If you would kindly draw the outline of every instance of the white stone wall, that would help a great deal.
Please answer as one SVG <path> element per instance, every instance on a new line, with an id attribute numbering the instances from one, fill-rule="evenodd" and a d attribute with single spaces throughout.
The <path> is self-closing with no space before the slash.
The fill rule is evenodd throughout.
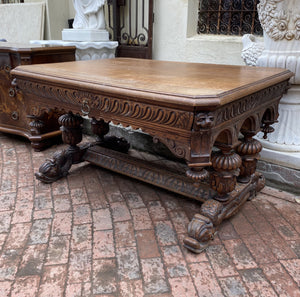
<path id="1" fill-rule="evenodd" d="M 241 37 L 229 36 L 203 35 L 197 34 L 198 4 L 199 0 L 154 0 L 154 12 L 153 37 L 153 59 L 162 60 L 187 61 L 196 62 L 241 65 L 245 65 L 241 57 L 242 45 Z M 68 12 L 68 18 L 73 18 L 75 14 L 73 6 L 73 0 L 54 0 L 56 1 L 67 2 Z"/>
<path id="2" fill-rule="evenodd" d="M 164 60 L 186 61 L 206 63 L 231 64 L 234 65 L 245 65 L 241 58 L 242 44 L 241 37 L 229 36 L 205 35 L 201 35 L 197 34 L 197 18 L 198 4 L 199 0 L 154 0 L 154 10 L 155 18 L 153 36 L 153 59 Z"/>

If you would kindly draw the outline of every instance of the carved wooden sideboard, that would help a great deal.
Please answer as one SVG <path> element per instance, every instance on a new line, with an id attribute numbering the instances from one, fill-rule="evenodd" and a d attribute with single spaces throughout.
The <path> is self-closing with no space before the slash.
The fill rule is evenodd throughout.
<path id="1" fill-rule="evenodd" d="M 253 198 L 264 185 L 264 177 L 256 171 L 256 162 L 263 146 L 252 137 L 261 130 L 265 135 L 273 130 L 272 125 L 278 118 L 278 103 L 283 93 L 287 90 L 292 72 L 282 69 L 259 68 L 246 66 L 233 66 L 117 58 L 109 60 L 83 61 L 55 64 L 23 66 L 16 68 L 13 72 L 17 86 L 30 100 L 31 108 L 39 105 L 70 111 L 59 118 L 64 142 L 70 145 L 68 149 L 57 153 L 49 160 L 42 164 L 36 177 L 45 182 L 52 182 L 67 175 L 71 165 L 84 160 L 147 182 L 203 202 L 200 212 L 193 218 L 188 227 L 188 235 L 184 241 L 186 247 L 195 252 L 201 252 L 213 237 L 217 227 L 222 221 L 236 213 L 246 200 Z M 165 144 L 175 156 L 186 161 L 186 172 L 183 174 L 171 168 L 165 168 L 160 164 L 154 164 L 135 158 L 129 149 L 129 145 L 125 140 L 106 136 L 109 130 L 109 122 L 139 128 L 153 136 L 154 141 L 159 141 Z M 82 139 L 81 130 L 82 118 L 80 114 L 89 115 L 92 119 L 91 123 L 93 132 L 97 135 L 96 142 L 78 145 Z"/>
<path id="2" fill-rule="evenodd" d="M 38 45 L 24 44 L 1 42 L 0 45 L 0 131 L 24 136 L 30 140 L 34 149 L 40 150 L 48 146 L 54 141 L 53 138 L 60 137 L 61 133 L 57 121 L 59 115 L 55 109 L 44 109 L 43 112 L 39 112 L 39 117 L 34 116 L 35 111 L 28 108 L 26 96 L 16 93 L 15 88 L 12 84 L 11 74 L 11 70 L 17 66 L 21 65 L 73 61 L 75 60 L 75 47 L 50 47 Z M 34 109 L 38 108 L 42 110 L 42 106 L 36 105 Z"/>

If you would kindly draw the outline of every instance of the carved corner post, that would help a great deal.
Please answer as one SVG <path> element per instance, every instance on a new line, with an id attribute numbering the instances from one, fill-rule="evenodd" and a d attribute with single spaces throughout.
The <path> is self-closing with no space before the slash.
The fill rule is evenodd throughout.
<path id="1" fill-rule="evenodd" d="M 190 157 L 188 163 L 189 168 L 185 174 L 198 184 L 206 180 L 209 178 L 209 172 L 204 168 L 212 165 L 211 160 L 211 151 L 213 146 L 211 133 L 211 129 L 214 123 L 215 117 L 212 112 L 200 112 L 195 115 L 195 120 L 192 133 Z M 199 214 L 196 214 L 188 226 L 188 237 L 184 238 L 184 246 L 188 249 L 196 253 L 199 253 L 206 249 L 209 243 L 213 238 L 215 233 L 214 220 L 212 220 L 216 213 L 219 213 L 222 205 L 217 201 L 213 200 L 209 200 L 203 203 Z M 203 207 L 205 203 L 211 205 L 210 211 L 205 211 L 202 214 Z M 210 212 L 210 215 L 207 214 Z"/>
<path id="2" fill-rule="evenodd" d="M 190 169 L 186 174 L 196 181 L 203 180 L 209 176 L 210 186 L 216 193 L 215 197 L 204 202 L 201 207 L 200 213 L 195 215 L 188 227 L 188 236 L 184 240 L 185 247 L 198 254 L 208 247 L 209 241 L 212 240 L 216 231 L 216 226 L 220 224 L 225 217 L 230 207 L 226 206 L 231 204 L 231 200 L 235 199 L 230 194 L 235 188 L 237 181 L 237 177 L 239 174 L 239 169 L 242 163 L 241 157 L 233 151 L 233 145 L 229 145 L 222 143 L 214 143 L 211 132 L 217 118 L 213 112 L 200 112 L 195 117 L 195 123 L 193 128 L 194 137 L 191 143 L 191 151 L 192 161 L 199 161 L 199 165 L 195 162 L 191 162 Z M 203 166 L 211 165 L 212 169 L 209 174 L 204 168 L 199 166 L 200 164 L 204 164 Z M 219 148 L 221 151 L 211 156 L 213 145 Z M 199 159 L 193 159 L 193 150 L 198 152 Z"/>
<path id="3" fill-rule="evenodd" d="M 36 178 L 46 183 L 50 183 L 55 181 L 62 177 L 66 176 L 68 172 L 72 165 L 81 162 L 87 147 L 80 147 L 76 145 L 81 142 L 82 138 L 82 126 L 83 120 L 80 115 L 70 112 L 59 117 L 58 121 L 61 126 L 62 135 L 62 139 L 64 143 L 69 144 L 69 147 L 65 150 L 55 153 L 51 159 L 46 160 L 46 162 L 41 165 L 39 169 L 39 172 L 35 174 Z"/>
<path id="4" fill-rule="evenodd" d="M 190 157 L 188 161 L 189 170 L 187 170 L 186 175 L 191 178 L 196 182 L 202 181 L 208 178 L 210 173 L 204 168 L 211 165 L 210 156 L 213 145 L 210 128 L 212 127 L 214 123 L 215 117 L 213 112 L 200 112 L 195 115 L 195 120 L 192 133 L 191 146 Z"/>

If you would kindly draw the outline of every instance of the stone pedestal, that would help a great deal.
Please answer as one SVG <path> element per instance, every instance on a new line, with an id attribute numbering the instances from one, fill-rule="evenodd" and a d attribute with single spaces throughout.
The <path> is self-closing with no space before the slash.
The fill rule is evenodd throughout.
<path id="1" fill-rule="evenodd" d="M 281 100 L 279 106 L 279 122 L 273 125 L 275 131 L 269 134 L 267 139 L 263 139 L 262 135 L 258 136 L 264 147 L 261 155 L 263 160 L 277 165 L 284 166 L 300 171 L 300 16 L 300 0 L 275 0 L 266 0 L 259 3 L 258 8 L 259 18 L 264 31 L 264 43 L 262 44 L 256 41 L 255 37 L 247 35 L 243 37 L 244 48 L 242 54 L 246 64 L 255 66 L 285 68 L 291 70 L 295 75 L 290 81 L 291 87 Z"/>
<path id="2" fill-rule="evenodd" d="M 291 85 L 291 87 L 286 95 L 284 95 L 280 102 L 279 107 L 279 122 L 273 125 L 275 131 L 268 136 L 267 140 L 262 140 L 264 144 L 264 147 L 273 150 L 284 152 L 300 152 L 300 89 L 300 85 Z M 297 166 L 300 167 L 300 161 Z"/>
<path id="3" fill-rule="evenodd" d="M 106 41 L 100 42 L 102 41 L 95 42 L 73 41 L 51 40 L 32 40 L 31 43 L 36 44 L 42 44 L 62 46 L 76 46 L 76 60 L 92 60 L 99 59 L 114 58 L 116 49 L 119 43 L 115 41 Z"/>
<path id="4" fill-rule="evenodd" d="M 65 41 L 75 41 L 90 42 L 109 41 L 109 34 L 107 30 L 85 29 L 64 29 L 62 32 L 62 40 Z"/>
<path id="5" fill-rule="evenodd" d="M 104 0 L 87 3 L 84 1 L 79 1 L 74 2 L 76 13 L 73 24 L 74 28 L 70 29 L 63 29 L 62 34 L 62 40 L 32 40 L 31 43 L 36 44 L 41 44 L 63 46 L 76 46 L 76 60 L 90 60 L 111 58 L 115 58 L 115 51 L 119 43 L 115 41 L 109 41 L 109 34 L 105 27 L 105 20 L 103 6 L 105 1 Z"/>

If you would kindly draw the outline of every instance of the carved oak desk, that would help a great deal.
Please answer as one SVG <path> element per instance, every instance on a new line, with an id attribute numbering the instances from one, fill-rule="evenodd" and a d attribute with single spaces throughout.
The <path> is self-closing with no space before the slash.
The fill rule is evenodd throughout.
<path id="1" fill-rule="evenodd" d="M 47 105 L 51 108 L 63 109 L 70 112 L 59 118 L 64 142 L 70 145 L 68 149 L 55 154 L 51 160 L 47 160 L 40 168 L 37 178 L 45 182 L 51 182 L 66 175 L 72 164 L 85 160 L 101 166 L 176 192 L 203 202 L 200 213 L 194 216 L 188 227 L 188 236 L 184 241 L 186 247 L 195 252 L 201 252 L 212 238 L 218 225 L 225 219 L 236 213 L 245 201 L 252 198 L 264 185 L 264 178 L 256 172 L 256 161 L 263 146 L 252 137 L 261 130 L 265 135 L 274 129 L 270 126 L 278 118 L 278 104 L 281 97 L 288 87 L 288 82 L 292 74 L 289 70 L 277 69 L 158 61 L 119 58 L 107 60 L 83 61 L 43 65 L 21 66 L 12 71 L 17 80 L 17 87 L 32 100 L 31 105 Z M 186 174 L 180 174 L 174 170 L 137 159 L 131 156 L 128 143 L 124 140 L 106 136 L 109 130 L 108 122 L 139 128 L 153 136 L 154 141 L 159 141 L 165 144 L 174 155 L 185 160 L 187 164 Z M 78 146 L 82 139 L 81 130 L 82 119 L 80 113 L 92 117 L 92 130 L 98 137 L 95 143 Z"/>
<path id="2" fill-rule="evenodd" d="M 75 47 L 65 46 L 50 46 L 26 44 L 17 43 L 1 42 L 0 45 L 0 131 L 2 132 L 15 134 L 23 136 L 29 139 L 34 150 L 41 150 L 55 143 L 57 139 L 61 137 L 57 120 L 61 114 L 57 113 L 54 109 L 48 110 L 39 105 L 38 108 L 43 110 L 38 117 L 32 116 L 32 112 L 27 103 L 27 98 L 16 92 L 11 80 L 11 70 L 17 66 L 22 65 L 65 62 L 75 60 Z M 37 106 L 32 108 L 37 108 Z"/>

